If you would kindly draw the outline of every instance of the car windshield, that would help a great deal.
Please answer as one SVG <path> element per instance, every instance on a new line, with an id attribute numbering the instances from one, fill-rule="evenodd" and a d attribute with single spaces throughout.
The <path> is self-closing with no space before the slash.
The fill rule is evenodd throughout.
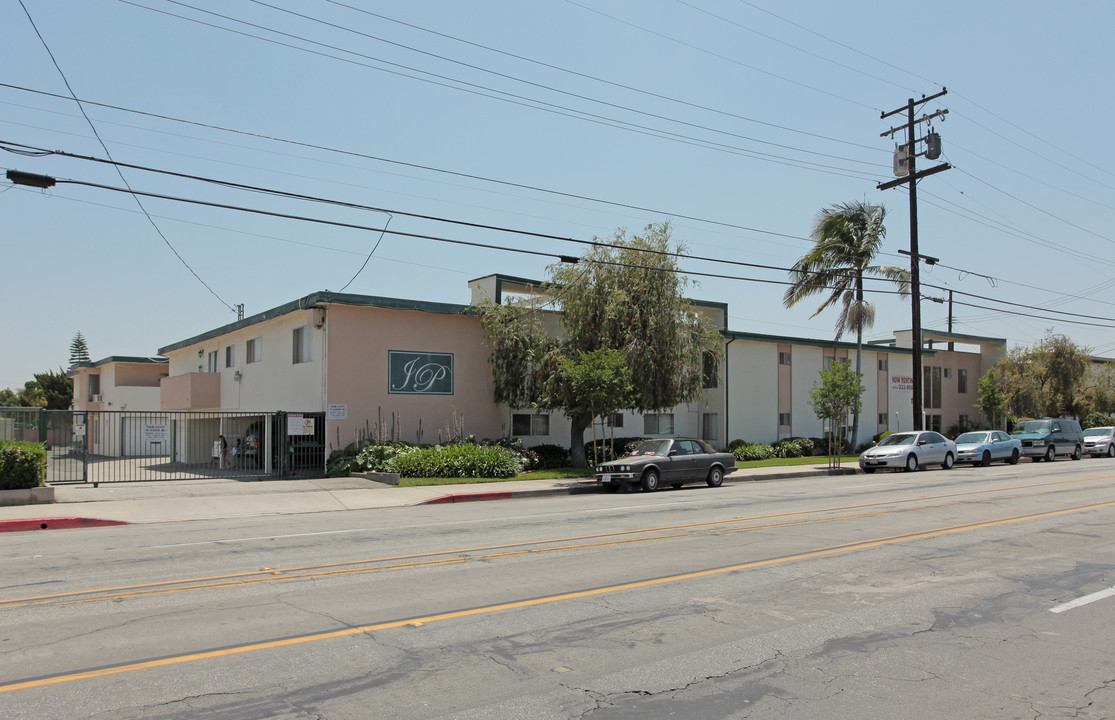
<path id="1" fill-rule="evenodd" d="M 1105 436 L 1111 434 L 1112 428 L 1108 427 L 1100 427 L 1098 428 L 1091 428 L 1084 430 L 1083 434 L 1086 436 Z"/>
<path id="2" fill-rule="evenodd" d="M 1050 432 L 1051 425 L 1051 421 L 1047 420 L 1032 420 L 1019 423 L 1012 429 L 1011 434 L 1013 435 L 1031 433 L 1046 433 Z"/>
<path id="3" fill-rule="evenodd" d="M 642 442 L 629 452 L 629 456 L 655 456 L 653 455 L 665 456 L 672 442 L 668 440 L 648 440 Z"/>
<path id="4" fill-rule="evenodd" d="M 988 434 L 981 432 L 967 432 L 969 433 L 964 433 L 957 437 L 955 441 L 957 444 L 966 443 L 981 443 L 988 442 Z"/>
<path id="5" fill-rule="evenodd" d="M 903 445 L 908 445 L 913 444 L 917 436 L 912 434 L 892 434 L 883 439 L 878 446 Z"/>

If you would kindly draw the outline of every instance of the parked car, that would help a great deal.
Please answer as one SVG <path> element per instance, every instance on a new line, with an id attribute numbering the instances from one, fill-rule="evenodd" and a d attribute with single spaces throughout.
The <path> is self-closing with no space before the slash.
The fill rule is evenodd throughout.
<path id="1" fill-rule="evenodd" d="M 607 488 L 618 489 L 625 486 L 639 485 L 644 492 L 655 491 L 664 484 L 677 488 L 686 483 L 705 482 L 711 487 L 721 486 L 725 475 L 735 471 L 735 455 L 718 452 L 705 441 L 691 438 L 675 438 L 647 440 L 639 444 L 626 456 L 598 465 L 593 477 Z"/>
<path id="2" fill-rule="evenodd" d="M 1083 452 L 1093 456 L 1105 455 L 1110 458 L 1115 457 L 1115 427 L 1096 427 L 1083 430 Z"/>
<path id="3" fill-rule="evenodd" d="M 945 469 L 951 469 L 956 459 L 957 448 L 953 441 L 934 431 L 922 431 L 918 432 L 900 432 L 891 434 L 884 438 L 876 445 L 863 452 L 859 458 L 859 464 L 865 473 L 871 473 L 880 468 L 900 468 L 906 471 L 912 471 L 926 465 L 939 464 Z"/>
<path id="4" fill-rule="evenodd" d="M 1006 432 L 994 430 L 995 431 L 972 431 L 966 432 L 957 437 L 955 441 L 957 451 L 956 462 L 961 462 L 989 466 L 993 461 L 1002 460 L 1010 464 L 1017 464 L 1022 453 L 1022 442 L 1016 438 L 1011 438 Z"/>
<path id="5" fill-rule="evenodd" d="M 1083 444 L 1083 434 L 1077 420 L 1044 418 L 1019 422 L 1011 431 L 1011 436 L 1022 441 L 1022 454 L 1035 462 L 1042 460 L 1053 461 L 1057 455 L 1068 455 L 1074 460 L 1081 459 Z"/>

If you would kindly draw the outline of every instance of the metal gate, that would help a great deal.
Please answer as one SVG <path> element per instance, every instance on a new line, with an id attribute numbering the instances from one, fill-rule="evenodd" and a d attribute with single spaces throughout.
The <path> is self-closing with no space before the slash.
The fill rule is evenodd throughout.
<path id="1" fill-rule="evenodd" d="M 224 477 L 246 479 L 258 479 L 297 475 L 319 477 L 325 473 L 324 413 L 158 412 L 109 411 L 60 411 L 29 408 L 0 408 L 0 439 L 40 442 L 47 446 L 48 484 L 152 481 Z"/>

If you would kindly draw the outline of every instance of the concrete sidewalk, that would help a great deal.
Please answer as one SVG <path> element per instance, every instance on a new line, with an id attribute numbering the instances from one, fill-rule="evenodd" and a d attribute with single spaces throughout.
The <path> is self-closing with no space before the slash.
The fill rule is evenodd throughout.
<path id="1" fill-rule="evenodd" d="M 0 506 L 0 531 L 86 527 L 100 524 L 151 523 L 384 508 L 451 502 L 461 502 L 602 492 L 602 488 L 589 478 L 582 479 L 509 481 L 492 483 L 414 487 L 396 487 L 358 478 L 327 478 L 253 481 L 218 479 L 88 485 L 55 485 L 55 504 Z M 824 465 L 739 470 L 725 477 L 725 483 L 784 479 L 802 477 L 854 473 L 858 469 L 852 463 L 832 472 Z"/>

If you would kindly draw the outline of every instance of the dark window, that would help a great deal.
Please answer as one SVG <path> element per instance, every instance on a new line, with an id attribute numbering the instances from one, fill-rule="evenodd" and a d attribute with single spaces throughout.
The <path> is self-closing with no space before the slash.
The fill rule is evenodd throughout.
<path id="1" fill-rule="evenodd" d="M 967 369 L 958 369 L 958 393 L 965 394 L 968 392 Z"/>
<path id="2" fill-rule="evenodd" d="M 718 359 L 715 353 L 707 351 L 703 353 L 702 382 L 702 388 L 718 388 Z"/>

